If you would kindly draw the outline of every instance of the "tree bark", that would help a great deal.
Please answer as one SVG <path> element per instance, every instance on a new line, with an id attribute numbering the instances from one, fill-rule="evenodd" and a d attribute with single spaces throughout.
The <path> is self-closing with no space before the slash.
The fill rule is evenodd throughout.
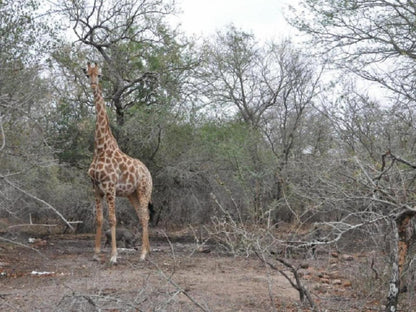
<path id="1" fill-rule="evenodd" d="M 392 223 L 393 233 L 393 238 L 391 254 L 392 268 L 391 276 L 389 286 L 388 300 L 385 312 L 393 312 L 397 311 L 397 308 L 401 286 L 401 278 L 406 262 L 407 255 L 409 247 L 408 229 L 411 224 L 411 219 L 416 215 L 416 211 L 406 211 L 400 214 Z"/>
<path id="2" fill-rule="evenodd" d="M 397 224 L 393 221 L 391 223 L 393 235 L 392 240 L 391 260 L 392 264 L 392 268 L 390 280 L 389 285 L 389 289 L 386 308 L 385 312 L 393 312 L 397 311 L 398 300 L 399 296 L 400 282 L 399 267 L 398 262 L 399 264 L 399 256 L 398 258 L 399 250 L 399 236 Z"/>

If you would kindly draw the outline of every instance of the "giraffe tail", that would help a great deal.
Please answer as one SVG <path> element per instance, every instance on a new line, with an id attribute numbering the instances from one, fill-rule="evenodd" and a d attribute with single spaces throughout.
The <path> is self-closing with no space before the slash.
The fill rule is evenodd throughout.
<path id="1" fill-rule="evenodd" d="M 152 225 L 154 219 L 155 213 L 155 212 L 152 202 L 149 202 L 148 206 L 149 214 L 149 220 Z"/>

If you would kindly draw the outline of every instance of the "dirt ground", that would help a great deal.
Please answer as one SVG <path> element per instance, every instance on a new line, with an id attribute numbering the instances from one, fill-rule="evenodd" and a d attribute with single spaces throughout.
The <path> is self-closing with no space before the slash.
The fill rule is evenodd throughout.
<path id="1" fill-rule="evenodd" d="M 170 233 L 166 236 L 153 231 L 151 236 L 152 252 L 148 261 L 139 262 L 140 250 L 119 249 L 118 265 L 109 266 L 109 248 L 104 248 L 99 262 L 93 261 L 93 236 L 68 234 L 64 235 L 50 235 L 29 244 L 28 237 L 18 237 L 20 241 L 30 248 L 0 241 L 0 311 L 245 311 L 311 311 L 308 307 L 300 303 L 298 293 L 282 275 L 265 267 L 256 257 L 235 257 L 222 253 L 214 245 L 199 249 L 190 237 Z M 318 260 L 300 260 L 302 277 L 318 306 L 325 307 L 325 311 L 377 311 L 383 308 L 378 298 L 365 290 L 372 285 L 362 285 L 355 277 L 361 266 L 368 266 L 369 254 L 341 255 L 327 250 Z"/>

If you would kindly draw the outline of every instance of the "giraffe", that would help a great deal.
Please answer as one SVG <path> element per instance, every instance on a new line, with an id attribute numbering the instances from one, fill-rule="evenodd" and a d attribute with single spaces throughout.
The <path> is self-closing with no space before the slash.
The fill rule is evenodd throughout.
<path id="1" fill-rule="evenodd" d="M 127 197 L 134 207 L 142 225 L 142 249 L 140 259 L 144 261 L 150 250 L 148 234 L 149 211 L 152 189 L 152 178 L 150 173 L 146 166 L 139 160 L 131 157 L 121 151 L 110 129 L 108 116 L 106 112 L 105 105 L 99 81 L 100 71 L 97 63 L 93 64 L 88 62 L 86 71 L 85 71 L 90 80 L 90 84 L 93 92 L 96 112 L 95 140 L 93 160 L 88 171 L 88 174 L 92 180 L 95 192 L 96 214 L 96 230 L 94 254 L 94 259 L 98 261 L 101 248 L 101 237 L 103 217 L 102 201 L 105 196 L 108 207 L 108 215 L 111 232 L 111 253 L 110 264 L 117 264 L 116 230 L 115 196 Z"/>

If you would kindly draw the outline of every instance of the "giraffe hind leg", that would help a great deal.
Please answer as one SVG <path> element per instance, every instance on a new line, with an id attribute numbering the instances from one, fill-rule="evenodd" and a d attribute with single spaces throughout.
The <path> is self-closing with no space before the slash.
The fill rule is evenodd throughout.
<path id="1" fill-rule="evenodd" d="M 142 226 L 142 249 L 140 259 L 144 261 L 150 250 L 149 235 L 148 231 L 149 215 L 148 205 L 150 200 L 144 197 L 140 197 L 136 192 L 128 197 L 135 209 Z"/>

